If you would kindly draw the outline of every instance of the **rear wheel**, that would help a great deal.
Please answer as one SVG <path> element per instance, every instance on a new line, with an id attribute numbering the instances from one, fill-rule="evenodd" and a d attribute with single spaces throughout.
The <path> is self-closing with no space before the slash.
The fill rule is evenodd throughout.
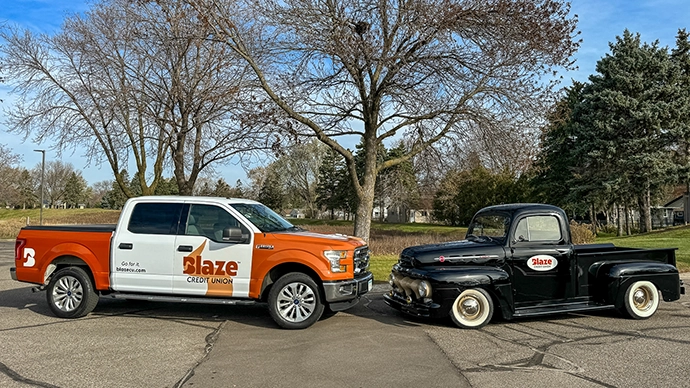
<path id="1" fill-rule="evenodd" d="M 93 310 L 98 302 L 98 296 L 94 290 L 94 286 L 88 274 L 81 267 L 68 267 L 60 270 L 53 274 L 46 290 L 47 301 L 52 312 L 57 316 L 63 318 L 77 318 L 85 316 Z"/>
<path id="2" fill-rule="evenodd" d="M 465 329 L 477 329 L 483 327 L 490 321 L 493 314 L 493 303 L 489 294 L 484 290 L 480 288 L 464 290 L 456 299 L 453 304 L 451 311 L 451 317 L 456 325 Z"/>
<path id="3" fill-rule="evenodd" d="M 301 273 L 289 273 L 279 278 L 272 287 L 268 297 L 268 304 L 270 315 L 279 326 L 286 329 L 304 329 L 314 324 L 321 316 L 324 310 L 324 305 L 321 299 L 319 288 L 312 278 L 305 274 Z"/>
<path id="4" fill-rule="evenodd" d="M 621 308 L 621 312 L 631 318 L 636 319 L 646 319 L 652 316 L 657 310 L 659 303 L 659 293 L 656 287 L 652 282 L 646 281 L 638 281 L 630 285 L 626 291 L 624 298 L 624 310 Z"/>

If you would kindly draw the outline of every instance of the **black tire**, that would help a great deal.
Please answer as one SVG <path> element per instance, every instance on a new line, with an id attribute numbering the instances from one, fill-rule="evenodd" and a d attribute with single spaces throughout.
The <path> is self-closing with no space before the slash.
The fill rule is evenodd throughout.
<path id="1" fill-rule="evenodd" d="M 657 288 L 652 282 L 646 281 L 637 281 L 630 285 L 626 291 L 624 297 L 624 306 L 620 311 L 626 316 L 633 319 L 646 319 L 652 316 L 656 311 L 660 302 L 659 293 Z"/>
<path id="2" fill-rule="evenodd" d="M 46 295 L 48 304 L 51 310 L 57 317 L 64 318 L 77 318 L 85 316 L 91 312 L 97 304 L 99 298 L 95 291 L 93 283 L 89 275 L 82 268 L 73 266 L 61 269 L 53 274 L 46 290 Z"/>
<path id="3" fill-rule="evenodd" d="M 273 285 L 269 293 L 268 300 L 268 305 L 270 314 L 274 321 L 281 327 L 287 329 L 304 329 L 314 324 L 321 316 L 324 310 L 324 304 L 321 299 L 321 293 L 319 287 L 312 278 L 305 274 L 301 273 L 288 273 L 277 280 Z"/>
<path id="4" fill-rule="evenodd" d="M 466 329 L 478 329 L 486 325 L 492 319 L 494 308 L 492 298 L 486 291 L 480 288 L 472 288 L 464 291 L 458 296 L 452 305 L 450 314 L 454 323 L 461 328 Z"/>

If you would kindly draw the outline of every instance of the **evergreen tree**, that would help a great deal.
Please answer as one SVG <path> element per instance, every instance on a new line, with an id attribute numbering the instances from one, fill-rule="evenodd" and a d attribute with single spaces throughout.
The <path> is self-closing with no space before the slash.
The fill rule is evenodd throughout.
<path id="1" fill-rule="evenodd" d="M 179 190 L 176 178 L 174 177 L 167 178 L 161 177 L 161 178 L 154 192 L 154 195 L 179 195 Z"/>
<path id="2" fill-rule="evenodd" d="M 36 182 L 29 170 L 23 168 L 19 174 L 19 179 L 18 183 L 19 187 L 19 202 L 24 210 L 27 206 L 32 207 L 37 203 L 40 202 L 40 184 L 36 186 Z"/>
<path id="3" fill-rule="evenodd" d="M 681 182 L 686 184 L 687 192 L 690 192 L 690 35 L 684 28 L 678 31 L 676 39 L 676 46 L 671 53 L 671 60 L 676 67 L 677 75 L 677 83 L 680 92 L 675 101 L 675 107 L 678 113 L 678 120 L 671 130 L 671 136 L 672 140 L 675 144 L 675 156 L 679 178 Z"/>
<path id="4" fill-rule="evenodd" d="M 111 189 L 103 198 L 101 204 L 101 208 L 116 209 L 121 209 L 128 198 L 119 185 L 116 181 L 112 181 Z M 120 173 L 124 182 L 129 182 L 129 176 L 127 170 L 122 170 Z"/>
<path id="5" fill-rule="evenodd" d="M 220 178 L 216 183 L 215 187 L 213 191 L 213 196 L 222 197 L 228 197 L 226 198 L 232 197 L 232 190 L 231 186 L 227 183 L 226 183 L 224 179 Z"/>
<path id="6" fill-rule="evenodd" d="M 317 198 L 317 205 L 325 209 L 330 213 L 332 220 L 334 217 L 334 210 L 339 209 L 338 196 L 338 189 L 339 183 L 337 178 L 337 174 L 339 167 L 337 152 L 329 149 L 325 154 L 319 169 L 318 181 L 316 190 Z"/>
<path id="7" fill-rule="evenodd" d="M 651 198 L 660 193 L 673 176 L 668 149 L 668 129 L 672 127 L 676 118 L 672 103 L 677 94 L 677 85 L 673 84 L 674 67 L 666 49 L 658 47 L 658 42 L 651 44 L 641 43 L 639 34 L 634 35 L 626 30 L 622 37 L 618 37 L 616 42 L 610 44 L 611 52 L 598 62 L 596 68 L 598 74 L 590 76 L 590 84 L 585 88 L 583 102 L 575 109 L 573 118 L 576 122 L 576 133 L 575 154 L 582 162 L 589 173 L 582 181 L 589 185 L 598 185 L 603 192 L 615 197 L 630 195 L 635 198 L 642 219 L 640 230 L 644 232 L 651 230 Z"/>
<path id="8" fill-rule="evenodd" d="M 524 202 L 529 195 L 527 179 L 519 179 L 507 170 L 494 172 L 479 164 L 469 170 L 463 171 L 451 171 L 442 179 L 439 190 L 434 199 L 434 217 L 439 220 L 455 226 L 468 225 L 475 213 L 482 208 L 487 206 L 505 203 Z"/>
<path id="9" fill-rule="evenodd" d="M 70 175 L 65 184 L 64 193 L 65 202 L 68 207 L 75 207 L 81 204 L 85 204 L 87 197 L 87 184 L 83 177 L 79 174 L 73 171 Z"/>
<path id="10" fill-rule="evenodd" d="M 581 172 L 586 170 L 580 164 L 581 160 L 574 153 L 575 144 L 577 140 L 572 115 L 573 111 L 583 100 L 583 90 L 586 84 L 574 81 L 572 86 L 564 90 L 564 96 L 558 101 L 547 115 L 547 124 L 542 128 L 540 149 L 533 167 L 534 176 L 531 183 L 535 187 L 536 197 L 533 201 L 552 204 L 565 209 L 574 210 L 574 208 L 587 208 L 588 191 L 580 189 L 573 190 L 578 187 L 575 183 L 575 171 Z"/>
<path id="11" fill-rule="evenodd" d="M 280 178 L 275 170 L 269 167 L 266 172 L 266 176 L 260 190 L 257 200 L 280 214 L 284 204 L 284 193 Z"/>

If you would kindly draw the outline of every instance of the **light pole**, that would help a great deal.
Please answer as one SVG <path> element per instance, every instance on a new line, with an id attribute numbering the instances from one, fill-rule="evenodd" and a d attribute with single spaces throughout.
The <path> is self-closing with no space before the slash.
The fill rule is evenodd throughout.
<path id="1" fill-rule="evenodd" d="M 42 225 L 42 221 L 44 197 L 44 184 L 45 162 L 45 150 L 33 150 L 36 152 L 41 152 L 42 154 L 42 162 L 41 179 L 41 183 L 40 188 L 41 192 L 40 209 L 40 225 Z"/>

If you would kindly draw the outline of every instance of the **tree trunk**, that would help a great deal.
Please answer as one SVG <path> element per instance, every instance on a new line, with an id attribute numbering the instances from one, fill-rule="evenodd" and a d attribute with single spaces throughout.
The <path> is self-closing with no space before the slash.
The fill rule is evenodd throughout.
<path id="1" fill-rule="evenodd" d="M 373 196 L 374 198 L 373 188 L 367 194 L 367 190 L 363 185 L 364 197 L 359 199 L 359 203 L 356 211 L 354 225 L 354 235 L 363 239 L 367 242 L 369 242 L 373 207 Z"/>
<path id="2" fill-rule="evenodd" d="M 624 233 L 623 223 L 622 210 L 621 206 L 617 204 L 614 205 L 615 208 L 617 220 L 617 235 L 621 237 Z"/>
<path id="3" fill-rule="evenodd" d="M 651 212 L 651 203 L 650 199 L 649 190 L 646 191 L 646 192 L 638 197 L 638 204 L 640 215 L 640 233 L 646 233 L 652 231 Z"/>
<path id="4" fill-rule="evenodd" d="M 597 226 L 596 215 L 596 211 L 594 207 L 594 204 L 592 204 L 589 211 L 590 213 L 590 219 L 592 223 L 593 228 L 593 232 L 596 237 L 597 234 Z"/>

